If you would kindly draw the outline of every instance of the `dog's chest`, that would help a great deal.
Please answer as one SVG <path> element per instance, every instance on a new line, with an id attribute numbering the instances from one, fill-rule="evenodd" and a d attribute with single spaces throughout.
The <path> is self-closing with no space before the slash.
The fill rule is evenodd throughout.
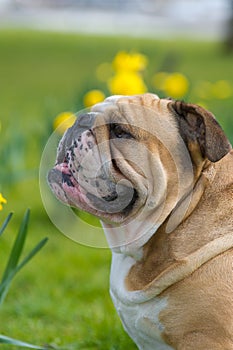
<path id="1" fill-rule="evenodd" d="M 164 330 L 164 325 L 159 321 L 159 313 L 167 307 L 167 299 L 155 297 L 149 300 L 144 293 L 140 291 L 130 292 L 126 290 L 124 283 L 125 278 L 127 274 L 134 262 L 132 258 L 119 254 L 113 253 L 112 265 L 111 269 L 110 288 L 111 296 L 114 304 L 123 324 L 125 330 L 137 345 L 139 349 L 148 350 L 154 349 L 161 350 L 169 350 L 174 349 L 164 343 L 161 335 Z"/>

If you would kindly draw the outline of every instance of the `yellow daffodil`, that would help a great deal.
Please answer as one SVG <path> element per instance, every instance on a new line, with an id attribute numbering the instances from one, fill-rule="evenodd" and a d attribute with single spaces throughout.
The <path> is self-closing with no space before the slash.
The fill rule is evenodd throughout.
<path id="1" fill-rule="evenodd" d="M 142 78 L 139 74 L 131 72 L 122 71 L 122 72 L 117 73 L 113 78 L 109 80 L 109 89 L 111 93 L 111 94 L 118 95 L 118 94 L 127 95 L 142 94 L 146 92 L 147 88 Z"/>
<path id="2" fill-rule="evenodd" d="M 119 51 L 121 52 L 118 52 L 113 61 L 113 66 L 114 70 L 118 72 L 121 71 L 125 71 L 138 72 L 143 71 L 146 67 L 148 63 L 147 57 L 145 55 L 138 53 L 128 53 L 124 51 Z"/>
<path id="3" fill-rule="evenodd" d="M 76 116 L 71 112 L 61 112 L 55 119 L 53 125 L 54 130 L 58 131 L 61 134 L 63 134 L 67 129 L 73 125 L 76 119 Z"/>
<path id="4" fill-rule="evenodd" d="M 218 81 L 212 85 L 212 91 L 213 97 L 220 99 L 226 99 L 232 96 L 232 87 L 230 83 L 228 81 L 224 80 L 220 80 Z"/>
<path id="5" fill-rule="evenodd" d="M 0 212 L 3 208 L 2 204 L 6 204 L 7 202 L 7 201 L 3 196 L 1 192 L 0 195 Z"/>
<path id="6" fill-rule="evenodd" d="M 86 107 L 90 107 L 96 104 L 101 102 L 105 99 L 105 95 L 104 94 L 101 90 L 95 89 L 86 93 L 84 97 L 84 106 Z"/>
<path id="7" fill-rule="evenodd" d="M 173 74 L 169 74 L 164 83 L 164 92 L 165 92 L 167 96 L 169 96 L 173 98 L 180 98 L 184 96 L 187 92 L 189 87 L 189 83 L 187 79 L 183 74 L 179 73 L 171 73 Z"/>

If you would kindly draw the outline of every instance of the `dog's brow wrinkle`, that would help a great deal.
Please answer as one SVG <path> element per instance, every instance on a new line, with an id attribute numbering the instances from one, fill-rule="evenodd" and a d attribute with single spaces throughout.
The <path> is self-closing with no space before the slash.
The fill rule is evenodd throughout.
<path id="1" fill-rule="evenodd" d="M 141 105 L 145 105 L 145 102 L 142 96 L 139 97 L 140 103 Z"/>
<path id="2" fill-rule="evenodd" d="M 155 104 L 156 100 L 154 99 L 152 99 L 151 104 L 154 108 Z"/>
<path id="3" fill-rule="evenodd" d="M 157 103 L 158 108 L 161 112 L 161 100 L 158 100 Z"/>

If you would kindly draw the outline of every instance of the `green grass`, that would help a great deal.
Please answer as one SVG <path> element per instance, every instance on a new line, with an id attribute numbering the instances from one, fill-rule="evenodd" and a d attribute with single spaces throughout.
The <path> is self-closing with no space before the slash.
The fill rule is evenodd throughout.
<path id="1" fill-rule="evenodd" d="M 233 83 L 232 56 L 227 56 L 219 43 L 178 41 L 161 41 L 112 37 L 111 38 L 19 31 L 0 31 L 0 91 L 1 153 L 5 154 L 5 160 L 12 159 L 12 164 L 1 164 L 1 172 L 8 166 L 7 178 L 0 178 L 0 190 L 9 201 L 0 215 L 0 226 L 9 211 L 15 211 L 14 217 L 4 235 L 0 239 L 0 274 L 4 269 L 4 265 L 15 237 L 16 230 L 26 208 L 31 207 L 31 218 L 25 254 L 43 238 L 48 235 L 49 241 L 43 249 L 20 273 L 13 282 L 12 288 L 0 312 L 0 333 L 32 343 L 42 345 L 46 343 L 55 344 L 66 349 L 98 349 L 105 350 L 136 349 L 123 330 L 108 293 L 110 253 L 107 249 L 96 249 L 78 245 L 59 233 L 49 220 L 41 202 L 38 180 L 38 171 L 41 154 L 46 141 L 50 134 L 52 120 L 60 112 L 66 110 L 76 111 L 82 108 L 82 96 L 87 89 L 106 86 L 96 80 L 95 69 L 99 63 L 110 62 L 118 50 L 137 50 L 147 55 L 150 63 L 145 77 L 149 86 L 152 74 L 162 69 L 179 71 L 187 75 L 193 85 L 200 80 L 216 81 L 224 78 Z M 207 100 L 209 107 L 219 120 L 229 137 L 233 142 L 233 100 Z M 191 93 L 188 100 L 195 102 L 196 97 Z M 2 349 L 9 349 L 11 346 L 2 345 Z"/>

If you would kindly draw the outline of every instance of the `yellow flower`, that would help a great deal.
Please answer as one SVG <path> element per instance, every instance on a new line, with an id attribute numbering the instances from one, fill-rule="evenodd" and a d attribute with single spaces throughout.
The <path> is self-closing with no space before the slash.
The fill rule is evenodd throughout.
<path id="1" fill-rule="evenodd" d="M 96 90 L 92 90 L 86 93 L 84 97 L 84 103 L 85 107 L 90 107 L 98 103 L 102 102 L 105 98 L 105 96 L 103 92 L 99 90 L 95 89 Z"/>
<path id="2" fill-rule="evenodd" d="M 143 71 L 146 67 L 148 63 L 147 57 L 145 55 L 138 53 L 128 53 L 124 51 L 119 51 L 121 52 L 118 52 L 113 61 L 113 67 L 115 71 L 127 71 L 136 72 Z"/>
<path id="3" fill-rule="evenodd" d="M 2 204 L 6 204 L 7 202 L 7 201 L 3 196 L 1 192 L 0 194 L 0 210 L 4 209 L 3 208 Z"/>
<path id="4" fill-rule="evenodd" d="M 109 83 L 108 83 L 111 94 L 118 95 L 127 95 L 142 94 L 146 92 L 147 88 L 142 78 L 139 74 L 132 72 L 128 72 L 124 71 L 116 74 L 113 78 L 109 80 Z"/>
<path id="5" fill-rule="evenodd" d="M 76 116 L 71 112 L 61 112 L 55 119 L 53 125 L 54 130 L 58 131 L 61 134 L 63 134 L 67 129 L 73 125 L 76 119 Z"/>
<path id="6" fill-rule="evenodd" d="M 187 79 L 183 74 L 179 73 L 171 73 L 173 74 L 169 74 L 164 83 L 164 91 L 169 97 L 176 98 L 180 98 L 184 96 L 187 92 L 188 91 L 189 83 Z"/>
<path id="7" fill-rule="evenodd" d="M 232 93 L 232 87 L 228 81 L 224 80 L 220 80 L 218 81 L 212 85 L 212 93 L 215 98 L 222 99 L 226 99 L 230 97 L 231 97 Z"/>

